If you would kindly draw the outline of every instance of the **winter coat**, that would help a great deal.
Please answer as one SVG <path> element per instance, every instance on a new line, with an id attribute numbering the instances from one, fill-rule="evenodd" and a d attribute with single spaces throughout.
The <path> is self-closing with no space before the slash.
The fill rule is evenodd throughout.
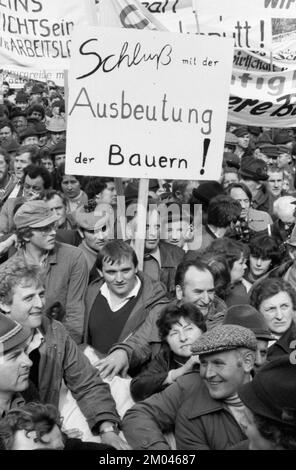
<path id="1" fill-rule="evenodd" d="M 135 405 L 127 411 L 123 419 L 123 432 L 129 444 L 135 449 L 164 450 L 170 448 L 162 432 L 175 431 L 176 446 L 178 450 L 219 450 L 226 449 L 246 439 L 238 423 L 222 401 L 213 399 L 209 394 L 207 389 L 198 372 L 194 371 L 183 376 L 163 391 Z"/>
<path id="2" fill-rule="evenodd" d="M 91 365 L 88 359 L 79 348 L 73 340 L 63 325 L 57 321 L 44 316 L 42 324 L 41 332 L 44 336 L 45 341 L 40 345 L 39 349 L 40 357 L 38 378 L 39 384 L 39 392 L 41 401 L 45 403 L 51 403 L 58 407 L 60 391 L 63 380 L 77 402 L 79 407 L 86 418 L 91 429 L 99 422 L 106 421 L 119 422 L 120 419 L 116 410 L 116 406 L 111 394 L 109 385 L 102 380 L 98 370 Z"/>

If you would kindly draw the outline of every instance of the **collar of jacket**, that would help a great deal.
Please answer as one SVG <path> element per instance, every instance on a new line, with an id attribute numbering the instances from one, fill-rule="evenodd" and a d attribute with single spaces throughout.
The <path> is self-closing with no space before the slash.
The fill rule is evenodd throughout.
<path id="1" fill-rule="evenodd" d="M 202 379 L 200 377 L 199 373 L 196 372 L 196 379 L 199 383 L 194 391 L 194 398 L 192 402 L 190 399 L 190 404 L 188 408 L 188 419 L 194 419 L 204 415 L 224 409 L 225 409 L 225 405 L 222 401 L 213 399 L 210 395 L 206 386 Z"/>

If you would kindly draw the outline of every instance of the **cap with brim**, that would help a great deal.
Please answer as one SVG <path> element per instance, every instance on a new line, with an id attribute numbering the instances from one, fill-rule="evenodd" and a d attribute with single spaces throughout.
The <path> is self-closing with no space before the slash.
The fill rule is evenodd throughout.
<path id="1" fill-rule="evenodd" d="M 35 126 L 31 125 L 33 126 L 28 126 L 24 131 L 20 133 L 20 139 L 23 140 L 27 137 L 36 136 L 38 137 L 38 133 L 35 127 Z"/>
<path id="2" fill-rule="evenodd" d="M 252 306 L 247 304 L 237 304 L 228 308 L 223 321 L 224 325 L 230 324 L 235 325 L 239 325 L 249 329 L 253 331 L 257 339 L 268 340 L 275 340 L 276 338 L 269 330 L 264 315 Z"/>
<path id="3" fill-rule="evenodd" d="M 220 325 L 201 335 L 195 343 L 191 347 L 193 354 L 203 355 L 233 350 L 239 348 L 246 348 L 255 351 L 257 350 L 257 340 L 255 334 L 250 329 L 237 325 L 227 324 L 229 325 Z"/>
<path id="4" fill-rule="evenodd" d="M 51 224 L 55 222 L 59 219 L 58 215 L 52 213 L 49 207 L 45 201 L 37 200 L 32 200 L 34 201 L 29 201 L 21 205 L 14 215 L 14 221 L 16 228 L 22 228 L 26 227 L 33 228 L 41 228 Z"/>

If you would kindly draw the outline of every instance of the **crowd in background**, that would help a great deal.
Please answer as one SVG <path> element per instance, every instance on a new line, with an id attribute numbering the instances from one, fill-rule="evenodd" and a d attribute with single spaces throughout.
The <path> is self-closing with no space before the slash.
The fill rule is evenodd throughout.
<path id="1" fill-rule="evenodd" d="M 138 203 L 139 179 L 68 175 L 65 171 L 67 125 L 63 90 L 50 81 L 46 83 L 28 81 L 22 89 L 12 90 L 7 82 L 2 84 L 3 102 L 0 106 L 0 353 L 0 447 L 6 449 L 167 449 L 193 450 L 208 449 L 296 449 L 296 129 L 264 128 L 227 123 L 221 176 L 218 181 L 149 180 L 146 229 L 143 259 L 139 260 L 135 251 L 139 218 Z M 67 409 L 61 402 L 70 395 L 77 418 L 67 423 Z M 117 201 L 125 195 L 124 232 L 120 234 L 118 219 L 123 215 Z"/>

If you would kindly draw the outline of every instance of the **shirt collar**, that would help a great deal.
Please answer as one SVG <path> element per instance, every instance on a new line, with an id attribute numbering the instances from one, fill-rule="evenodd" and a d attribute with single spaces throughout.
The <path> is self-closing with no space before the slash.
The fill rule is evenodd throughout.
<path id="1" fill-rule="evenodd" d="M 30 354 L 33 350 L 38 349 L 45 340 L 44 341 L 44 337 L 39 328 L 36 328 L 34 331 L 32 338 L 28 346 L 27 353 L 28 354 Z"/>
<path id="2" fill-rule="evenodd" d="M 132 298 L 137 296 L 141 287 L 141 282 L 138 276 L 136 276 L 136 283 L 134 287 L 128 294 L 125 298 L 122 299 L 122 301 L 124 301 Z M 105 281 L 100 289 L 101 295 L 103 295 L 107 300 L 110 305 L 110 292 L 106 282 Z"/>

